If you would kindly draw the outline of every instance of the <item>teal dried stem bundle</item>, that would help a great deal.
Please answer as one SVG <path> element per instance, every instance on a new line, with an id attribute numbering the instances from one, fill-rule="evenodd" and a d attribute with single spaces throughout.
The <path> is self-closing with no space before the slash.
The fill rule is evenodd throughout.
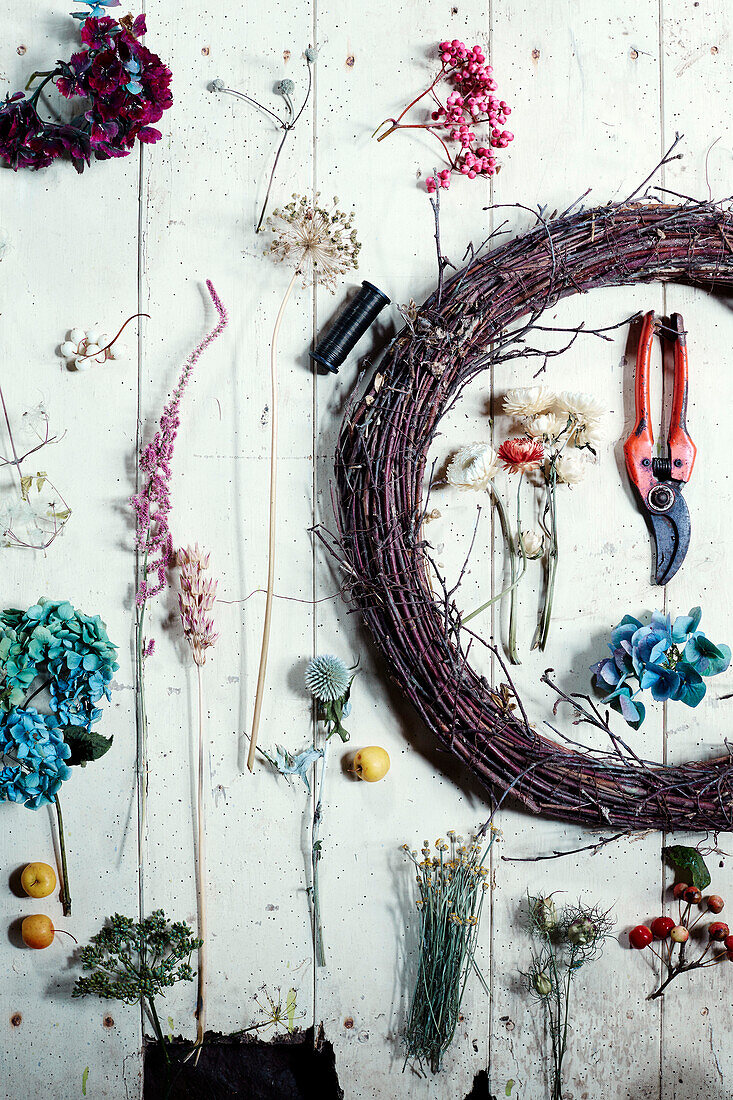
<path id="1" fill-rule="evenodd" d="M 559 912 L 551 895 L 547 897 L 528 896 L 528 910 L 530 930 L 535 940 L 531 967 L 526 977 L 528 989 L 538 1000 L 544 1010 L 546 1023 L 551 1037 L 553 1068 L 550 1100 L 563 1100 L 563 1064 L 567 1052 L 570 1023 L 571 994 L 574 980 L 582 966 L 600 956 L 604 942 L 614 927 L 608 911 L 581 903 L 564 906 Z"/>
<path id="2" fill-rule="evenodd" d="M 473 968 L 486 988 L 475 961 L 476 948 L 485 896 L 489 888 L 487 856 L 500 831 L 492 827 L 488 841 L 484 846 L 476 837 L 466 846 L 455 832 L 448 832 L 448 844 L 440 837 L 436 842 L 434 855 L 427 840 L 422 849 L 422 859 L 418 861 L 418 853 L 403 845 L 417 871 L 418 898 L 416 904 L 420 914 L 420 943 L 418 969 L 406 1031 L 406 1061 L 411 1058 L 428 1065 L 434 1074 L 440 1070 L 443 1057 L 454 1037 L 469 974 Z"/>

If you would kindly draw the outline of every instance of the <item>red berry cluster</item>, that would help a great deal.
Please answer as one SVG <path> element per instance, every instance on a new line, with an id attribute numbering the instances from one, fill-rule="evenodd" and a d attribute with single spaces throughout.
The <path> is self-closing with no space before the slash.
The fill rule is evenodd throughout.
<path id="1" fill-rule="evenodd" d="M 712 894 L 704 898 L 699 888 L 678 882 L 673 889 L 673 896 L 679 903 L 679 918 L 677 922 L 670 916 L 660 916 L 651 921 L 649 925 L 642 924 L 630 929 L 629 938 L 631 947 L 642 950 L 648 947 L 660 958 L 667 971 L 666 979 L 652 997 L 660 995 L 668 983 L 680 973 L 716 963 L 726 959 L 733 961 L 733 937 L 726 922 L 715 920 L 707 926 L 707 942 L 696 960 L 687 962 L 685 952 L 691 932 L 706 913 L 719 914 L 724 907 L 724 900 L 720 895 Z M 697 906 L 701 911 L 691 920 L 693 906 Z M 672 953 L 679 947 L 679 955 L 675 960 Z M 715 952 L 714 948 L 719 945 L 725 950 Z M 658 950 L 652 945 L 656 942 Z"/>
<path id="2" fill-rule="evenodd" d="M 389 119 L 389 128 L 379 137 L 380 141 L 397 129 L 424 129 L 439 139 L 450 166 L 426 178 L 426 187 L 429 193 L 449 188 L 452 174 L 458 173 L 470 179 L 493 176 L 499 168 L 493 150 L 506 147 L 515 135 L 503 128 L 512 109 L 495 94 L 497 89 L 492 67 L 488 65 L 480 45 L 468 46 L 456 39 L 439 43 L 440 71 L 428 88 L 413 100 L 396 119 Z M 404 116 L 427 95 L 435 102 L 429 122 L 402 123 Z M 445 80 L 452 89 L 442 103 L 436 88 Z M 488 127 L 488 136 L 481 145 L 476 131 L 481 127 Z M 459 149 L 454 154 L 449 147 L 448 142 L 458 143 Z"/>

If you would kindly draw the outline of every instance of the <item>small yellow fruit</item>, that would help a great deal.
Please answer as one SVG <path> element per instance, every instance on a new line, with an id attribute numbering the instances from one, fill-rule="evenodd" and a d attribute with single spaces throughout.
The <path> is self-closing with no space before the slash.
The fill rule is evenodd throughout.
<path id="1" fill-rule="evenodd" d="M 30 897 L 39 898 L 47 897 L 54 891 L 57 881 L 54 869 L 49 865 L 43 862 L 36 862 L 26 865 L 21 875 L 21 884 L 24 890 Z"/>
<path id="2" fill-rule="evenodd" d="M 378 746 L 369 746 L 360 750 L 354 755 L 353 770 L 362 780 L 369 782 L 376 782 L 382 779 L 390 769 L 390 759 L 387 751 Z"/>
<path id="3" fill-rule="evenodd" d="M 23 941 L 28 947 L 36 949 L 45 949 L 53 942 L 55 931 L 52 921 L 47 915 L 39 914 L 34 914 L 24 918 L 21 927 L 21 933 Z"/>

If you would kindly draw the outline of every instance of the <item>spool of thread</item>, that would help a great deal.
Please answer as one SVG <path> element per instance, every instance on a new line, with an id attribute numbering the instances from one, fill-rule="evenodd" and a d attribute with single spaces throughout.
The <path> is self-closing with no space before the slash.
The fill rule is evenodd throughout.
<path id="1" fill-rule="evenodd" d="M 347 305 L 324 338 L 320 340 L 310 355 L 314 361 L 324 366 L 332 373 L 337 373 L 339 368 L 384 307 L 390 303 L 390 299 L 375 286 L 367 281 L 363 281 L 360 289 L 351 302 Z"/>

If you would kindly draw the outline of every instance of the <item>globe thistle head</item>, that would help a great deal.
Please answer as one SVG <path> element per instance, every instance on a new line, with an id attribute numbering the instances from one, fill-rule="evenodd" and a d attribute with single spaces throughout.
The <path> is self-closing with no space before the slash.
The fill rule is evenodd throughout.
<path id="1" fill-rule="evenodd" d="M 334 702 L 344 697 L 348 690 L 351 680 L 349 669 L 341 659 L 332 655 L 320 655 L 310 659 L 305 672 L 305 682 L 308 689 L 314 698 L 323 703 Z"/>

